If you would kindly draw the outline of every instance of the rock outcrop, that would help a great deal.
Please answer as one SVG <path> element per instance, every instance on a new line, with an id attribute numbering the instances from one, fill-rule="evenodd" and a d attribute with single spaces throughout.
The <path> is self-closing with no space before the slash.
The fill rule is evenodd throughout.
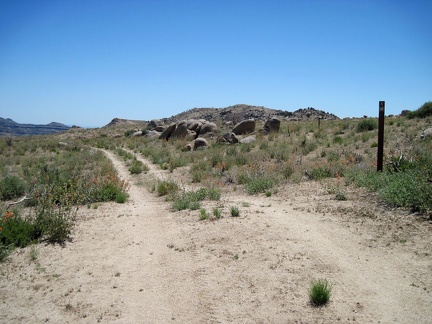
<path id="1" fill-rule="evenodd" d="M 279 132 L 281 123 L 280 119 L 274 117 L 266 121 L 263 128 L 263 133 L 267 134 L 275 132 Z"/>
<path id="2" fill-rule="evenodd" d="M 195 140 L 193 146 L 193 150 L 204 149 L 208 148 L 209 145 L 207 140 L 204 138 L 200 137 L 196 139 Z"/>
<path id="3" fill-rule="evenodd" d="M 169 139 L 176 128 L 176 123 L 173 123 L 166 127 L 158 139 L 167 140 Z"/>
<path id="4" fill-rule="evenodd" d="M 216 124 L 211 122 L 208 122 L 201 125 L 199 132 L 199 137 L 209 137 L 217 135 L 217 133 L 218 129 Z"/>
<path id="5" fill-rule="evenodd" d="M 244 120 L 235 125 L 232 131 L 234 134 L 239 135 L 249 134 L 254 132 L 255 130 L 256 123 L 254 119 L 246 119 L 248 120 Z"/>
<path id="6" fill-rule="evenodd" d="M 188 125 L 186 121 L 181 121 L 181 122 L 177 124 L 175 129 L 172 133 L 170 137 L 173 138 L 182 138 L 186 137 L 189 133 L 188 132 Z"/>

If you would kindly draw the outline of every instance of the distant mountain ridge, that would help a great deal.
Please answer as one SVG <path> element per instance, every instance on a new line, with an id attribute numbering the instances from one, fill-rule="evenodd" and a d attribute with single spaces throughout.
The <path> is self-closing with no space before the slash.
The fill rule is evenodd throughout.
<path id="1" fill-rule="evenodd" d="M 25 124 L 21 124 L 16 122 L 9 118 L 4 118 L 0 117 L 0 136 L 13 136 L 36 135 L 44 135 L 57 133 L 69 130 L 70 127 L 58 122 L 52 122 L 46 125 Z"/>

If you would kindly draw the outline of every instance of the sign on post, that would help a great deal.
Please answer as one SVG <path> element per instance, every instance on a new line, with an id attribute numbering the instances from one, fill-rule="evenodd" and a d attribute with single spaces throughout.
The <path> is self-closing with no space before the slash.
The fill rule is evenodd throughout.
<path id="1" fill-rule="evenodd" d="M 379 113 L 378 134 L 378 141 L 377 162 L 377 170 L 378 172 L 383 170 L 383 158 L 384 138 L 384 128 L 385 108 L 385 101 L 379 101 Z"/>

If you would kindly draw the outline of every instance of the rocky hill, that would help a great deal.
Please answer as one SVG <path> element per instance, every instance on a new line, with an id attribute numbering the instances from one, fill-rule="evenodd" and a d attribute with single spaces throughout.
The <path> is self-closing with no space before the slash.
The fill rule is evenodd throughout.
<path id="1" fill-rule="evenodd" d="M 235 124 L 246 119 L 252 119 L 265 121 L 273 117 L 278 117 L 284 120 L 314 120 L 318 119 L 329 120 L 340 119 L 336 115 L 309 107 L 307 108 L 299 109 L 293 112 L 268 108 L 261 106 L 257 106 L 243 104 L 239 104 L 223 108 L 194 108 L 170 117 L 161 119 L 159 123 L 168 124 L 185 120 L 189 120 L 193 119 L 197 120 L 201 119 L 218 124 Z M 111 122 L 104 127 L 142 125 L 139 125 L 146 121 L 129 120 L 114 118 Z"/>
<path id="2" fill-rule="evenodd" d="M 0 136 L 12 136 L 35 135 L 43 135 L 57 133 L 66 131 L 71 128 L 61 123 L 53 122 L 46 125 L 22 124 L 17 123 L 11 119 L 7 118 L 0 118 Z"/>
<path id="3" fill-rule="evenodd" d="M 293 112 L 268 108 L 261 106 L 257 106 L 242 104 L 238 104 L 224 108 L 194 108 L 168 118 L 161 119 L 163 123 L 169 123 L 182 120 L 195 119 L 204 119 L 211 122 L 218 123 L 225 123 L 229 122 L 236 123 L 242 120 L 248 119 L 263 120 L 267 120 L 272 117 L 278 117 L 287 120 L 314 120 L 319 118 L 328 120 L 331 119 L 339 119 L 336 115 L 309 107 L 310 108 L 299 109 Z"/>

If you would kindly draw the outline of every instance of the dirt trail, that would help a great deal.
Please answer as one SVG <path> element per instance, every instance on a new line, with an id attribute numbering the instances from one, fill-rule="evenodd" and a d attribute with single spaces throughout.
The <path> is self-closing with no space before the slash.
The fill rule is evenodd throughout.
<path id="1" fill-rule="evenodd" d="M 181 171 L 161 172 L 142 157 L 138 157 L 151 167 L 148 174 L 131 177 L 122 161 L 112 153 L 105 151 L 123 178 L 131 179 L 130 198 L 125 204 L 102 204 L 96 209 L 82 208 L 73 243 L 63 248 L 56 246 L 40 246 L 37 261 L 30 261 L 28 248 L 17 252 L 0 267 L 1 279 L 0 322 L 9 323 L 31 322 L 72 323 L 116 322 L 121 323 L 328 323 L 340 322 L 379 323 L 427 323 L 432 318 L 431 243 L 431 224 L 410 222 L 397 218 L 377 207 L 363 205 L 353 201 L 337 202 L 323 191 L 322 185 L 312 182 L 295 185 L 270 197 L 246 195 L 229 187 L 219 202 L 205 202 L 203 207 L 210 211 L 215 205 L 222 210 L 223 216 L 220 220 L 198 221 L 198 211 L 172 212 L 167 202 L 137 183 L 145 183 L 157 177 L 182 177 Z M 328 278 L 333 284 L 333 295 L 328 306 L 320 308 L 310 307 L 308 300 L 309 281 L 316 278 Z M 229 217 L 229 208 L 234 205 L 240 207 L 240 217 Z"/>

